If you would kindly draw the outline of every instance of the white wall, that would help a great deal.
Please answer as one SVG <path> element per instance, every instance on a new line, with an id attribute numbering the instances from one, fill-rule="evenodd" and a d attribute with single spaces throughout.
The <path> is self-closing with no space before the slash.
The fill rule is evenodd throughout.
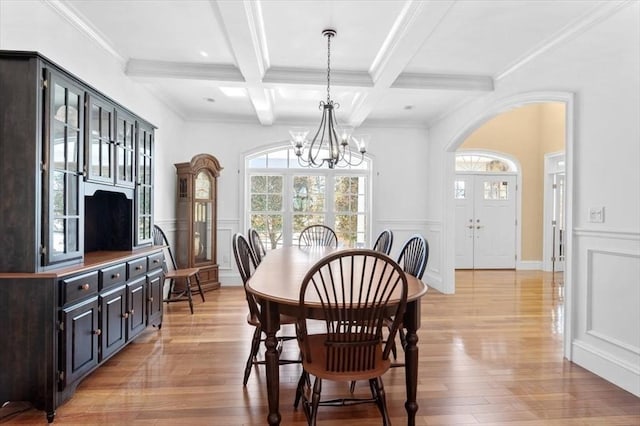
<path id="1" fill-rule="evenodd" d="M 453 151 L 463 140 L 464 136 L 504 108 L 517 106 L 516 101 L 566 99 L 572 110 L 567 112 L 568 142 L 567 159 L 571 224 L 568 256 L 571 260 L 566 278 L 566 311 L 567 321 L 565 353 L 568 358 L 640 397 L 640 167 L 640 2 L 628 2 L 609 16 L 597 21 L 526 63 L 497 82 L 495 92 L 487 97 L 466 105 L 430 128 L 430 168 L 428 185 L 429 203 L 427 217 L 435 223 L 441 223 L 445 235 L 453 235 L 452 219 L 448 215 L 453 206 L 449 190 L 453 181 Z M 443 287 L 453 288 L 453 251 L 451 245 L 441 245 Z M 590 223 L 588 213 L 590 207 L 605 207 L 605 223 Z"/>

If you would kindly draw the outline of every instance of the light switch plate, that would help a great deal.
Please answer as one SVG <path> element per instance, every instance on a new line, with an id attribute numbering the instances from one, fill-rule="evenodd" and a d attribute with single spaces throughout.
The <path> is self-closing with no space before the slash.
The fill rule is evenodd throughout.
<path id="1" fill-rule="evenodd" d="M 589 210 L 589 214 L 588 221 L 592 223 L 603 223 L 604 221 L 604 207 L 590 207 Z"/>

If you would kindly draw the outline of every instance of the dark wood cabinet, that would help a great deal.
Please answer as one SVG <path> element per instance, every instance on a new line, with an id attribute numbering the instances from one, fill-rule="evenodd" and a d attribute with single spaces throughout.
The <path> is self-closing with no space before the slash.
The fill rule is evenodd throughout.
<path id="1" fill-rule="evenodd" d="M 2 401 L 30 401 L 38 408 L 46 411 L 48 420 L 52 421 L 57 407 L 71 397 L 81 380 L 124 347 L 149 326 L 162 327 L 162 313 L 163 247 L 148 247 L 136 251 L 108 253 L 104 252 L 87 254 L 82 266 L 63 268 L 45 273 L 0 273 L 0 323 L 21 325 L 6 328 L 0 335 L 0 345 L 12 348 L 8 351 L 0 351 L 0 397 Z"/>
<path id="2" fill-rule="evenodd" d="M 0 401 L 31 401 L 37 408 L 45 410 L 49 421 L 53 420 L 56 408 L 72 396 L 79 382 L 110 357 L 118 352 L 150 325 L 161 327 L 162 318 L 163 248 L 152 246 L 153 206 L 153 148 L 155 127 L 46 58 L 34 52 L 0 52 L 0 253 L 0 324 L 11 324 L 0 335 L 0 353 Z"/>
<path id="3" fill-rule="evenodd" d="M 199 275 L 203 290 L 217 289 L 220 285 L 218 275 L 217 252 L 217 179 L 222 169 L 219 162 L 214 156 L 207 154 L 200 154 L 193 157 L 190 162 L 175 164 L 178 182 L 178 189 L 176 211 L 177 226 L 176 231 L 176 262 L 180 268 L 189 268 L 198 267 L 200 271 Z"/>
<path id="4" fill-rule="evenodd" d="M 126 285 L 122 285 L 105 293 L 100 296 L 100 330 L 101 328 L 100 361 L 109 357 L 120 349 L 126 342 L 126 320 L 127 316 Z"/>
<path id="5" fill-rule="evenodd" d="M 0 196 L 3 201 L 0 207 L 0 253 L 0 272 L 40 272 L 81 262 L 85 252 L 104 250 L 124 250 L 151 244 L 151 230 L 153 222 L 153 143 L 155 127 L 38 53 L 0 51 L 0 153 Z"/>
<path id="6" fill-rule="evenodd" d="M 147 274 L 147 290 L 146 294 L 147 298 L 147 325 L 156 324 L 160 326 L 162 321 L 163 307 L 163 278 L 162 271 L 156 270 L 157 271 Z"/>
<path id="7" fill-rule="evenodd" d="M 98 356 L 99 338 L 101 334 L 101 330 L 98 325 L 99 324 L 98 297 L 95 295 L 89 299 L 67 308 L 61 310 L 61 334 L 60 355 L 59 386 L 62 390 L 69 384 L 74 382 L 95 368 L 98 364 Z"/>

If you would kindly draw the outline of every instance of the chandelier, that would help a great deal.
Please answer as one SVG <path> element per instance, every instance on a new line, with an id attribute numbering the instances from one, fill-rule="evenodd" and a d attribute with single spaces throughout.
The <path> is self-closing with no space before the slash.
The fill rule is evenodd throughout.
<path id="1" fill-rule="evenodd" d="M 301 128 L 294 128 L 289 131 L 294 151 L 301 166 L 318 168 L 326 163 L 330 169 L 337 167 L 359 166 L 363 161 L 366 151 L 367 135 L 357 138 L 352 136 L 353 128 L 346 126 L 339 126 L 335 116 L 335 109 L 339 109 L 339 104 L 331 100 L 330 93 L 330 56 L 331 38 L 336 35 L 336 31 L 332 29 L 326 29 L 321 33 L 327 37 L 327 101 L 320 101 L 319 108 L 322 112 L 322 118 L 318 129 L 310 142 L 307 138 L 309 130 Z"/>

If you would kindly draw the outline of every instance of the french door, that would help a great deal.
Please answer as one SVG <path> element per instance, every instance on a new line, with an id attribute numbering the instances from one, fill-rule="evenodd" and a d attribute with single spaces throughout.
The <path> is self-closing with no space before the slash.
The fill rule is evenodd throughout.
<path id="1" fill-rule="evenodd" d="M 455 242 L 456 260 L 455 267 L 459 269 L 515 269 L 516 255 L 516 207 L 517 195 L 516 176 L 511 174 L 483 174 L 457 174 L 455 184 L 456 209 L 455 214 Z"/>

